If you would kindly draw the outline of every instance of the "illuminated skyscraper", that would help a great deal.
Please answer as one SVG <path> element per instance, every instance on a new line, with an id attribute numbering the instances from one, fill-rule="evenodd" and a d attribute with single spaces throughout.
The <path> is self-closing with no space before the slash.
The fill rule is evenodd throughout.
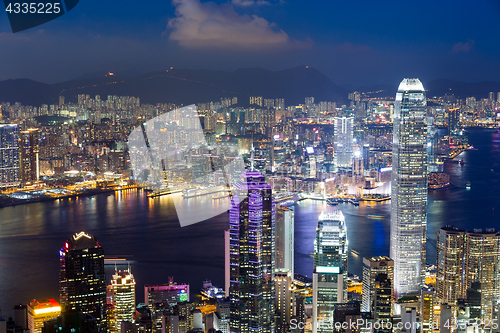
<path id="1" fill-rule="evenodd" d="M 363 279 L 362 306 L 361 311 L 366 312 L 374 312 L 374 305 L 377 277 L 381 274 L 385 275 L 385 277 L 390 283 L 391 290 L 394 279 L 394 261 L 386 256 L 380 256 L 378 257 L 367 257 L 363 258 Z M 387 281 L 382 283 L 383 285 L 387 285 Z M 393 291 L 389 294 L 392 295 Z"/>
<path id="2" fill-rule="evenodd" d="M 61 308 L 58 302 L 53 299 L 49 299 L 47 300 L 39 300 L 41 301 L 34 300 L 29 303 L 27 307 L 28 313 L 28 326 L 31 333 L 41 333 L 45 321 L 56 318 L 61 314 Z"/>
<path id="3" fill-rule="evenodd" d="M 352 161 L 353 149 L 353 131 L 354 117 L 334 117 L 334 162 L 336 168 L 343 167 L 349 167 Z"/>
<path id="4" fill-rule="evenodd" d="M 39 180 L 39 175 L 39 129 L 28 129 L 28 130 L 20 132 L 20 150 L 21 154 L 20 165 L 20 169 L 21 181 L 24 183 L 33 183 Z"/>
<path id="5" fill-rule="evenodd" d="M 276 269 L 274 278 L 275 284 L 275 300 L 276 312 L 279 317 L 277 332 L 286 332 L 290 324 L 290 321 L 293 314 L 293 303 L 294 295 L 293 291 L 292 286 L 293 279 L 291 273 L 288 269 Z"/>
<path id="6" fill-rule="evenodd" d="M 275 206 L 271 188 L 265 181 L 265 177 L 261 173 L 254 171 L 243 172 L 235 186 L 237 190 L 233 192 L 232 206 L 230 212 L 230 332 L 238 333 L 270 333 L 275 332 L 274 276 L 275 228 Z M 240 202 L 240 197 L 246 197 Z"/>
<path id="7" fill-rule="evenodd" d="M 60 252 L 60 300 L 63 312 L 68 311 L 80 311 L 96 318 L 99 331 L 106 332 L 106 283 L 104 267 L 104 253 L 102 248 L 94 237 L 81 231 L 70 238 L 64 245 Z"/>
<path id="8" fill-rule="evenodd" d="M 440 229 L 437 236 L 437 268 L 436 277 L 437 295 L 441 302 L 451 305 L 456 305 L 457 300 L 465 298 L 466 288 L 464 284 L 464 257 L 466 253 L 465 247 L 466 237 L 466 232 L 456 227 L 447 226 Z"/>
<path id="9" fill-rule="evenodd" d="M 347 267 L 348 248 L 347 239 L 347 234 L 344 215 L 341 211 L 329 206 L 322 211 L 319 218 L 314 245 L 314 262 L 313 285 L 313 333 L 322 332 L 321 327 L 326 327 L 327 325 L 318 325 L 319 322 L 324 323 L 330 323 L 333 319 L 335 304 L 347 302 L 347 278 L 348 274 Z"/>
<path id="10" fill-rule="evenodd" d="M 394 261 L 394 290 L 398 297 L 410 294 L 420 294 L 425 276 L 426 253 L 427 193 L 427 142 L 426 138 L 427 128 L 425 91 L 421 82 L 417 79 L 403 79 L 396 95 L 393 132 L 392 175 L 392 194 L 390 256 Z"/>
<path id="11" fill-rule="evenodd" d="M 294 275 L 294 210 L 287 207 L 283 206 L 276 209 L 276 265 L 275 269 L 287 269 L 290 271 L 292 278 Z"/>
<path id="12" fill-rule="evenodd" d="M 19 155 L 19 135 L 18 126 L 15 124 L 0 124 L 0 188 L 13 187 L 19 186 L 20 182 Z"/>
<path id="13" fill-rule="evenodd" d="M 476 282 L 480 282 L 481 304 L 481 316 L 482 322 L 491 322 L 494 317 L 495 308 L 500 298 L 500 232 L 493 229 L 487 229 L 484 231 L 481 229 L 475 229 L 472 231 L 468 231 L 466 237 L 466 247 L 467 251 L 465 267 L 465 283 L 467 288 L 471 288 L 472 284 Z"/>
<path id="14" fill-rule="evenodd" d="M 110 310 L 113 312 L 114 324 L 108 323 L 108 330 L 111 332 L 120 332 L 121 322 L 124 321 L 132 321 L 134 312 L 136 307 L 135 290 L 136 283 L 134 277 L 129 269 L 125 271 L 116 271 L 111 281 L 111 284 L 107 286 L 107 295 L 111 302 Z"/>

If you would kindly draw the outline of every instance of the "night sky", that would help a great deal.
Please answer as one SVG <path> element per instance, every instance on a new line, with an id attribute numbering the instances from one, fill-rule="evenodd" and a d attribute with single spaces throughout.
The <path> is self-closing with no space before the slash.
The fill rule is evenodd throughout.
<path id="1" fill-rule="evenodd" d="M 80 0 L 79 4 L 70 12 L 53 21 L 26 31 L 12 34 L 5 11 L 0 14 L 0 80 L 12 78 L 26 78 L 52 83 L 109 71 L 136 73 L 165 69 L 169 67 L 229 70 L 246 67 L 260 67 L 277 70 L 306 64 L 319 70 L 343 87 L 354 88 L 364 85 L 393 84 L 405 77 L 418 77 L 424 81 L 443 78 L 472 82 L 488 80 L 499 80 L 500 66 L 500 0 L 465 1 L 461 0 L 427 1 L 356 1 L 240 0 L 208 2 L 204 0 L 144 0 L 138 1 L 120 0 Z"/>

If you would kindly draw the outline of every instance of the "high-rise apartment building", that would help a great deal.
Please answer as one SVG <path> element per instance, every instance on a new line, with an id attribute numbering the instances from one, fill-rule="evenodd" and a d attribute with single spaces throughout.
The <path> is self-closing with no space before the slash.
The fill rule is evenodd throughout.
<path id="1" fill-rule="evenodd" d="M 276 252 L 275 257 L 276 269 L 286 269 L 290 271 L 292 278 L 294 275 L 294 210 L 284 206 L 276 207 Z"/>
<path id="2" fill-rule="evenodd" d="M 108 323 L 108 331 L 113 333 L 120 332 L 121 322 L 124 321 L 132 321 L 134 312 L 136 307 L 135 289 L 136 283 L 134 277 L 129 268 L 128 270 L 122 271 L 116 271 L 111 280 L 111 284 L 107 286 L 107 290 L 108 304 L 112 305 L 108 308 L 108 312 L 112 310 L 112 317 L 115 321 L 112 323 Z"/>
<path id="3" fill-rule="evenodd" d="M 99 332 L 106 332 L 106 284 L 104 266 L 104 253 L 102 248 L 94 237 L 82 231 L 72 236 L 64 245 L 60 251 L 60 300 L 63 312 L 68 311 L 79 311 L 92 316 L 96 319 Z"/>
<path id="4" fill-rule="evenodd" d="M 399 86 L 396 96 L 393 130 L 391 223 L 390 256 L 394 261 L 394 289 L 397 296 L 412 294 L 419 294 L 424 282 L 426 261 L 427 187 L 427 139 L 426 99 L 423 84 L 417 79 L 404 79 Z"/>
<path id="5" fill-rule="evenodd" d="M 20 185 L 20 164 L 19 157 L 20 159 L 19 144 L 19 132 L 17 124 L 0 124 L 0 188 L 15 187 Z"/>
<path id="6" fill-rule="evenodd" d="M 376 257 L 367 257 L 363 258 L 363 280 L 362 305 L 361 312 L 374 312 L 374 305 L 377 277 L 381 274 L 385 275 L 385 277 L 390 283 L 390 288 L 393 289 L 394 273 L 394 261 L 386 256 L 380 256 Z"/>
<path id="7" fill-rule="evenodd" d="M 466 231 L 458 228 L 450 226 L 445 226 L 439 230 L 437 237 L 437 263 L 436 279 L 437 295 L 441 302 L 451 305 L 457 305 L 457 300 L 465 298 L 466 289 L 464 283 L 464 257 L 466 253 L 465 247 L 466 237 Z"/>
<path id="8" fill-rule="evenodd" d="M 58 302 L 53 299 L 48 299 L 46 300 L 34 300 L 29 303 L 27 307 L 28 315 L 28 326 L 31 333 L 41 333 L 44 325 L 44 322 L 58 317 L 61 313 L 61 308 Z"/>
<path id="9" fill-rule="evenodd" d="M 322 332 L 322 328 L 328 327 L 324 323 L 332 323 L 336 303 L 343 303 L 347 301 L 347 259 L 348 255 L 347 234 L 344 215 L 341 211 L 329 206 L 320 213 L 314 246 L 313 300 L 313 333 Z"/>
<path id="10" fill-rule="evenodd" d="M 334 162 L 336 168 L 343 167 L 349 167 L 352 161 L 353 149 L 353 133 L 354 117 L 334 117 Z"/>
<path id="11" fill-rule="evenodd" d="M 257 333 L 269 333 L 275 332 L 275 293 L 274 289 L 275 249 L 275 206 L 271 188 L 265 181 L 265 177 L 257 171 L 250 171 L 242 173 L 240 181 L 236 182 L 230 212 L 230 332 L 238 333 L 248 332 Z"/>

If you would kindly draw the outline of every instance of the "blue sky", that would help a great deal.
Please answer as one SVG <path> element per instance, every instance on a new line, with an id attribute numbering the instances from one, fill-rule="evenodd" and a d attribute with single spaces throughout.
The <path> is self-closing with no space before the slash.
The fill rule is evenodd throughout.
<path id="1" fill-rule="evenodd" d="M 497 36 L 500 31 L 500 5 L 497 0 L 469 1 L 359 1 L 235 0 L 210 2 L 202 0 L 175 0 L 113 1 L 81 0 L 74 9 L 62 17 L 38 27 L 14 34 L 10 30 L 6 13 L 0 13 L 0 80 L 25 77 L 49 83 L 75 78 L 90 73 L 131 70 L 139 71 L 160 70 L 171 67 L 233 70 L 244 67 L 260 67 L 275 70 L 306 64 L 323 72 L 337 84 L 351 87 L 376 84 L 393 84 L 406 76 L 420 77 L 424 82 L 441 78 L 469 81 L 496 80 L 500 71 L 500 44 Z"/>

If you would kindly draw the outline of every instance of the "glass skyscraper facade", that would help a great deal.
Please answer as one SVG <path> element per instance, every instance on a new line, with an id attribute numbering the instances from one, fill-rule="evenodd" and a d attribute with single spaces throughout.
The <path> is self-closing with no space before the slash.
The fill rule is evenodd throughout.
<path id="1" fill-rule="evenodd" d="M 274 288 L 275 250 L 275 206 L 271 187 L 265 182 L 265 178 L 260 172 L 254 171 L 243 172 L 239 181 L 235 184 L 231 201 L 230 220 L 230 333 L 262 333 L 275 332 L 275 292 Z"/>
<path id="2" fill-rule="evenodd" d="M 392 289 L 392 285 L 394 278 L 394 264 L 393 260 L 385 256 L 379 256 L 377 257 L 367 257 L 363 258 L 363 277 L 362 306 L 361 310 L 364 312 L 374 312 L 374 303 L 378 275 L 384 275 L 387 280 L 382 284 L 384 284 Z M 392 295 L 393 291 L 389 294 Z"/>
<path id="3" fill-rule="evenodd" d="M 396 96 L 393 129 L 392 166 L 392 181 L 390 257 L 394 260 L 394 290 L 397 296 L 413 294 L 420 294 L 425 278 L 426 250 L 427 198 L 427 137 L 426 99 L 423 84 L 417 79 L 404 79 L 399 86 Z"/>
<path id="4" fill-rule="evenodd" d="M 354 117 L 334 117 L 334 162 L 336 168 L 343 167 L 348 167 L 351 165 L 353 152 L 353 133 Z"/>
<path id="5" fill-rule="evenodd" d="M 18 125 L 14 124 L 0 124 L 0 188 L 12 187 L 19 186 L 20 182 L 19 140 L 19 134 Z"/>
<path id="6" fill-rule="evenodd" d="M 440 229 L 437 236 L 437 270 L 436 274 L 437 294 L 441 301 L 450 305 L 456 305 L 458 299 L 465 298 L 466 287 L 464 289 L 464 257 L 466 252 L 465 248 L 466 232 L 458 228 L 450 226 L 447 226 Z"/>
<path id="7" fill-rule="evenodd" d="M 81 231 L 70 238 L 60 250 L 60 301 L 63 312 L 76 311 L 80 311 L 86 314 L 93 316 L 96 320 L 99 332 L 105 332 L 107 328 L 106 323 L 106 284 L 104 266 L 104 253 L 102 248 L 94 237 Z"/>
<path id="8" fill-rule="evenodd" d="M 347 267 L 348 248 L 347 233 L 343 212 L 328 205 L 322 212 L 319 217 L 318 225 L 314 245 L 314 262 L 313 285 L 313 332 L 323 332 L 322 327 L 327 327 L 333 320 L 335 304 L 347 302 L 347 278 L 348 274 Z"/>

